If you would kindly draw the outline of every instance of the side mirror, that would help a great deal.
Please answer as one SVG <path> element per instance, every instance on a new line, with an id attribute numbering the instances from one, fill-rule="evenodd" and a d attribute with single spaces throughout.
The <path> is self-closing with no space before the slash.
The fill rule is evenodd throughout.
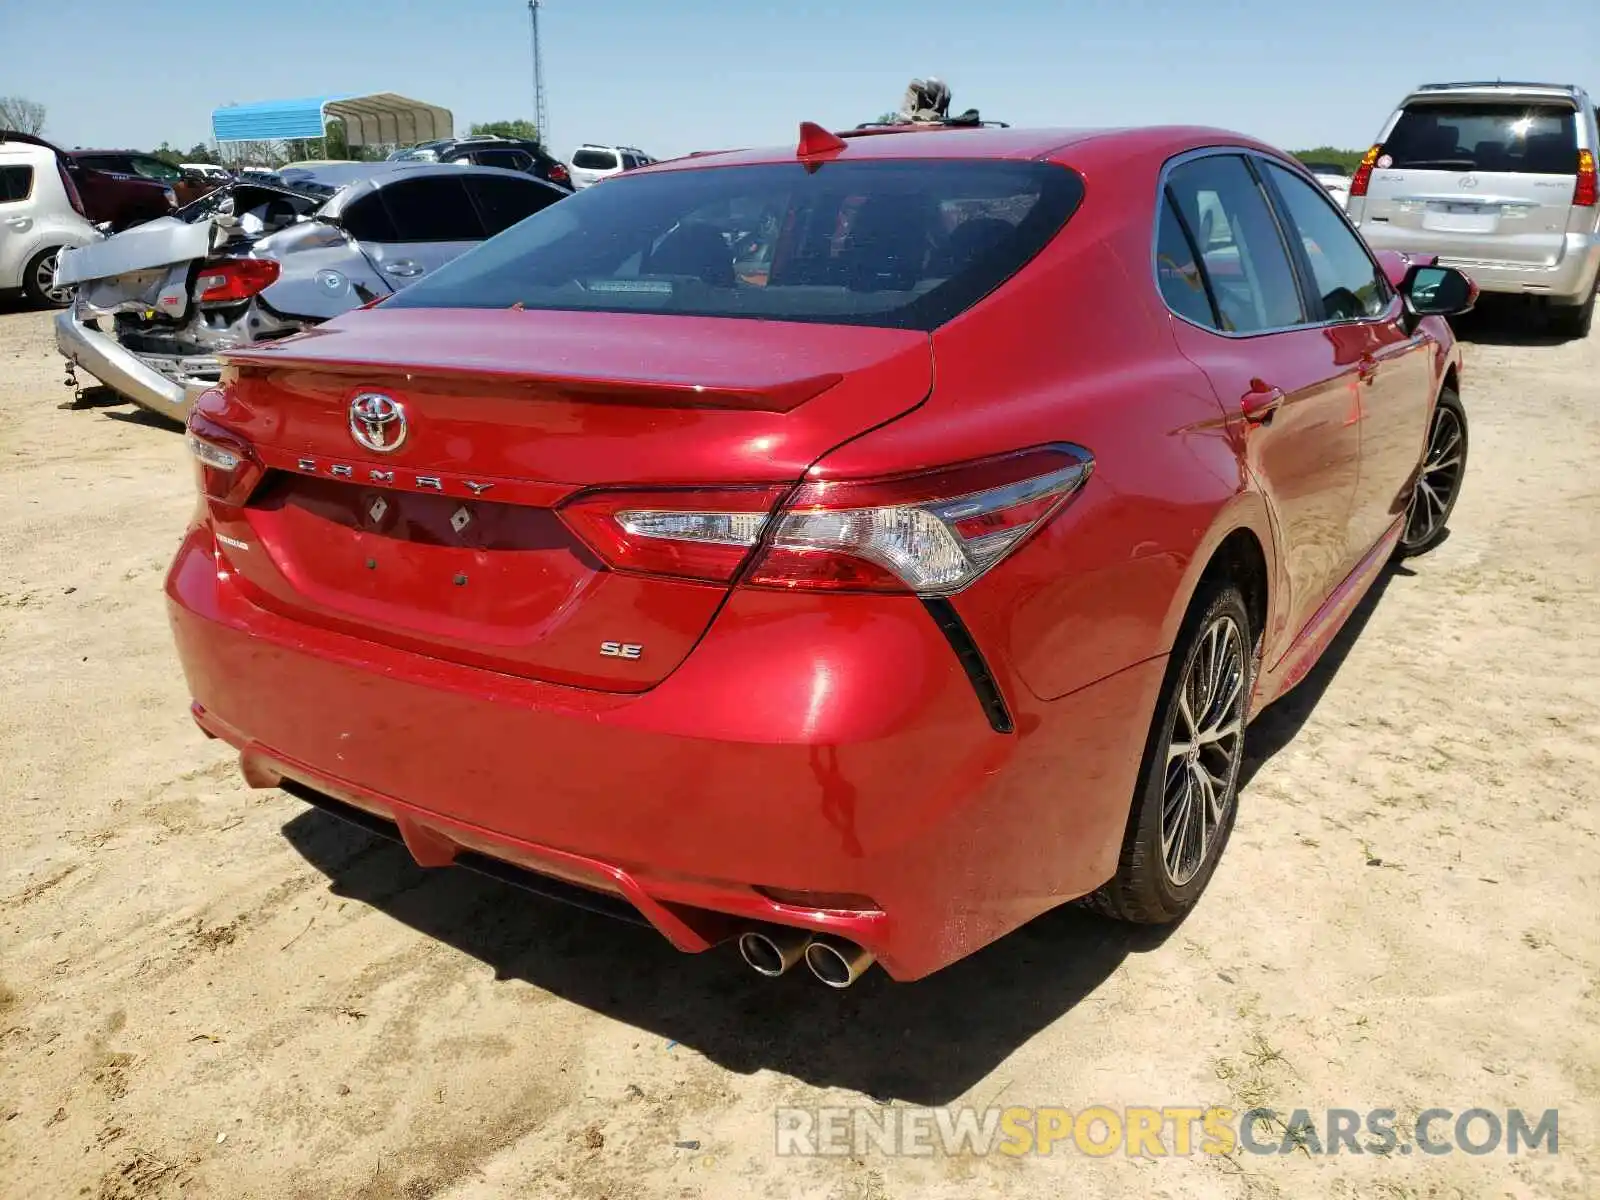
<path id="1" fill-rule="evenodd" d="M 1467 275 L 1455 268 L 1417 265 L 1409 269 L 1399 289 L 1408 313 L 1415 317 L 1434 316 L 1454 316 L 1469 312 L 1476 304 L 1479 288 Z"/>

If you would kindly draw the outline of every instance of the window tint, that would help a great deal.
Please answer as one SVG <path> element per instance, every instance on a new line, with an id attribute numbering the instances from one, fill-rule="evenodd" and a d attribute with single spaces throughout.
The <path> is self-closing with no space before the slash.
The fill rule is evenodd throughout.
<path id="1" fill-rule="evenodd" d="M 357 201 L 344 210 L 339 223 L 348 234 L 358 240 L 379 243 L 392 243 L 398 240 L 395 227 L 380 193 L 373 193 Z"/>
<path id="2" fill-rule="evenodd" d="M 485 234 L 469 199 L 462 178 L 451 176 L 429 176 L 404 180 L 382 188 L 379 193 L 393 223 L 396 242 L 440 242 L 480 240 Z"/>
<path id="3" fill-rule="evenodd" d="M 26 165 L 0 167 L 0 203 L 13 203 L 27 199 L 31 193 L 33 181 L 33 167 Z"/>
<path id="4" fill-rule="evenodd" d="M 146 157 L 138 157 L 130 160 L 134 172 L 146 178 L 168 183 L 176 182 L 182 180 L 182 171 L 160 160 Z"/>
<path id="5" fill-rule="evenodd" d="M 1576 113 L 1567 107 L 1510 103 L 1451 103 L 1417 104 L 1406 108 L 1382 148 L 1395 168 L 1575 175 L 1577 166 Z"/>
<path id="6" fill-rule="evenodd" d="M 930 160 L 831 162 L 814 171 L 796 163 L 628 175 L 550 206 L 494 242 L 461 258 L 394 298 L 414 307 L 509 307 L 663 313 L 932 329 L 968 308 L 1018 270 L 1058 232 L 1082 198 L 1082 180 L 1066 168 L 1039 162 Z"/>
<path id="7" fill-rule="evenodd" d="M 1217 322 L 1205 281 L 1196 262 L 1188 240 L 1170 200 L 1164 198 L 1160 211 L 1157 241 L 1157 279 L 1163 299 L 1173 312 L 1195 323 L 1214 328 Z"/>
<path id="8" fill-rule="evenodd" d="M 467 187 L 475 202 L 487 236 L 494 236 L 560 198 L 558 194 L 530 178 L 525 180 L 503 177 L 475 175 L 467 180 Z"/>
<path id="9" fill-rule="evenodd" d="M 1169 178 L 1169 190 L 1200 249 L 1203 267 L 1226 332 L 1248 333 L 1303 324 L 1306 318 L 1287 252 L 1262 192 L 1243 159 L 1229 154 L 1193 160 L 1174 169 Z"/>
<path id="10" fill-rule="evenodd" d="M 615 170 L 619 164 L 616 155 L 611 150 L 581 149 L 573 154 L 572 165 L 585 170 Z"/>
<path id="11" fill-rule="evenodd" d="M 1386 309 L 1389 299 L 1388 285 L 1352 231 L 1334 209 L 1322 189 L 1307 182 L 1296 174 L 1270 163 L 1265 166 L 1288 211 L 1288 215 L 1309 260 L 1325 320 L 1350 320 L 1378 316 Z"/>

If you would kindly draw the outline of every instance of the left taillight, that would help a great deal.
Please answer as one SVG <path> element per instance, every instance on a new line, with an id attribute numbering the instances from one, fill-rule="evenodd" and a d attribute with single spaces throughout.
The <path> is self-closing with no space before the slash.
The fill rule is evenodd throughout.
<path id="1" fill-rule="evenodd" d="M 280 273 L 280 263 L 271 259 L 234 259 L 207 263 L 202 266 L 195 287 L 197 300 L 203 303 L 221 303 L 242 301 L 259 293 L 276 281 Z"/>
<path id="2" fill-rule="evenodd" d="M 196 463 L 199 489 L 208 498 L 223 504 L 237 506 L 246 502 L 264 474 L 264 466 L 247 441 L 196 412 L 189 417 L 187 443 Z"/>
<path id="3" fill-rule="evenodd" d="M 908 592 L 931 597 L 958 593 L 1012 552 L 1062 507 L 1089 477 L 1093 457 L 1080 447 L 1060 443 L 937 470 L 868 481 L 813 482 L 801 485 L 774 514 L 787 488 L 686 489 L 681 491 L 593 491 L 563 505 L 559 514 L 580 538 L 613 570 L 783 590 Z"/>
<path id="4" fill-rule="evenodd" d="M 559 163 L 554 163 L 549 169 L 549 178 L 554 182 L 561 184 L 570 184 L 571 178 L 569 170 L 563 165 Z"/>

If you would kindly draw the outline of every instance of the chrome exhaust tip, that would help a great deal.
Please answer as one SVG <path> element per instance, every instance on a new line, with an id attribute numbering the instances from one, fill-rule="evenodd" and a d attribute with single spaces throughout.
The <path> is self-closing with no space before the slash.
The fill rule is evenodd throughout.
<path id="1" fill-rule="evenodd" d="M 741 934 L 738 940 L 739 951 L 745 963 L 759 974 L 771 978 L 781 976 L 800 961 L 805 954 L 810 940 L 809 935 L 799 931 L 750 930 Z"/>
<path id="2" fill-rule="evenodd" d="M 831 938 L 815 938 L 804 949 L 806 964 L 819 981 L 830 987 L 840 989 L 848 987 L 874 963 L 875 959 L 872 953 L 851 943 Z"/>

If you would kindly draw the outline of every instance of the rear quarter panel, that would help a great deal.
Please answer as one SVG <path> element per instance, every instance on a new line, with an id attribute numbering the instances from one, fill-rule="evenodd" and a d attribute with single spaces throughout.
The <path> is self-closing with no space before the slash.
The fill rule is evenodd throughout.
<path id="1" fill-rule="evenodd" d="M 1189 597 L 1210 553 L 1234 527 L 1250 526 L 1270 556 L 1271 536 L 1263 504 L 1248 488 L 1233 432 L 1206 377 L 1178 352 L 1150 265 L 1158 171 L 1165 155 L 1086 153 L 1073 160 L 1088 184 L 1084 204 L 1055 241 L 1008 284 L 934 335 L 935 387 L 929 402 L 912 415 L 839 449 L 819 466 L 823 473 L 852 478 L 913 469 L 1065 440 L 1084 446 L 1096 456 L 1094 474 L 1066 509 L 953 602 L 982 649 L 1038 699 L 1052 700 L 1169 650 Z"/>

